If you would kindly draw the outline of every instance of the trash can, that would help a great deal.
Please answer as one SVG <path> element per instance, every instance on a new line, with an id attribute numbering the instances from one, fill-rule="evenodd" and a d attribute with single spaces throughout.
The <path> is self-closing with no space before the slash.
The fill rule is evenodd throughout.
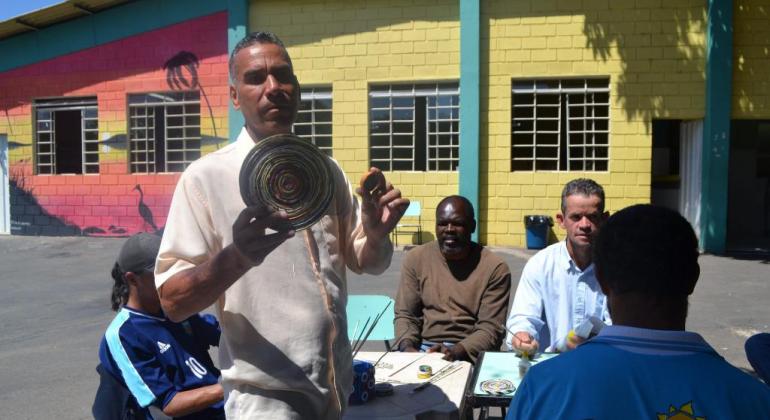
<path id="1" fill-rule="evenodd" d="M 541 249 L 547 247 L 549 228 L 554 225 L 551 216 L 541 215 L 528 215 L 524 217 L 524 221 L 526 233 L 526 241 L 528 249 Z"/>

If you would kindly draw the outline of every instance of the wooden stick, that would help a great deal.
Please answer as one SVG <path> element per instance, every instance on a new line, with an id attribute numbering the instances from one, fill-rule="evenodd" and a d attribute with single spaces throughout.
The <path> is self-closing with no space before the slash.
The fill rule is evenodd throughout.
<path id="1" fill-rule="evenodd" d="M 359 335 L 356 339 L 352 347 L 353 347 L 354 350 L 357 346 L 365 330 L 368 325 L 371 318 L 369 317 L 368 317 Z"/>
<path id="2" fill-rule="evenodd" d="M 354 359 L 357 353 L 358 353 L 369 336 L 377 324 L 379 320 L 384 314 L 387 310 L 391 304 L 390 300 L 383 310 L 377 316 L 364 337 L 363 340 L 358 343 L 358 348 L 356 348 L 353 354 Z"/>
<path id="3" fill-rule="evenodd" d="M 402 371 L 406 368 L 422 358 L 428 354 L 426 353 L 421 353 L 421 355 L 405 365 L 399 369 L 390 374 L 388 377 L 389 378 Z"/>
<path id="4" fill-rule="evenodd" d="M 406 334 L 408 330 L 405 330 L 383 354 L 374 364 L 375 367 L 388 353 L 392 351 L 392 350 L 397 344 L 402 337 Z"/>
<path id="5" fill-rule="evenodd" d="M 360 320 L 357 320 L 356 323 L 354 330 L 351 337 L 349 337 L 350 339 L 351 347 L 352 347 L 354 340 L 354 336 L 355 338 L 359 326 Z"/>

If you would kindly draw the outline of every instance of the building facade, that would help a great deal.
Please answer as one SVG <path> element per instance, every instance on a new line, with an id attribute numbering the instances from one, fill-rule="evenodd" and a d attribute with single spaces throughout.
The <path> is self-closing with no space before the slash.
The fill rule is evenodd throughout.
<path id="1" fill-rule="evenodd" d="M 479 242 L 499 246 L 525 245 L 524 215 L 556 213 L 563 184 L 576 177 L 591 177 L 605 186 L 609 212 L 636 203 L 651 202 L 679 209 L 697 229 L 704 249 L 711 252 L 770 249 L 770 74 L 760 70 L 770 62 L 770 3 L 766 0 L 505 1 L 409 0 L 340 1 L 332 0 L 193 2 L 125 2 L 95 14 L 0 40 L 0 51 L 15 58 L 0 71 L 0 134 L 9 144 L 10 230 L 12 234 L 66 234 L 119 235 L 162 228 L 178 173 L 192 160 L 234 139 L 243 122 L 238 112 L 228 107 L 227 53 L 246 32 L 266 29 L 279 35 L 287 46 L 302 87 L 302 110 L 295 131 L 334 157 L 353 181 L 371 166 L 380 167 L 405 196 L 421 202 L 422 241 L 432 239 L 435 206 L 443 196 L 461 193 L 477 205 Z M 42 44 L 51 36 L 83 42 L 81 48 L 44 53 L 21 46 Z M 116 34 L 109 39 L 94 29 L 111 26 Z M 154 22 L 138 24 L 135 17 L 151 13 Z M 59 134 L 78 134 L 79 143 Z M 554 227 L 552 241 L 564 234 Z M 418 238 L 399 238 L 400 244 Z"/>

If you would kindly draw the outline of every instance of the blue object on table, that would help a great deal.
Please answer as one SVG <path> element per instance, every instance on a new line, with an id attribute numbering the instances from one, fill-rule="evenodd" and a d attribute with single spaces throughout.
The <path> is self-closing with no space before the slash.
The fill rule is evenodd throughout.
<path id="1" fill-rule="evenodd" d="M 349 405 L 359 405 L 376 398 L 375 383 L 375 368 L 373 364 L 365 361 L 353 360 L 353 367 L 354 379 L 353 392 L 349 395 Z"/>
<path id="2" fill-rule="evenodd" d="M 540 215 L 528 215 L 524 217 L 526 236 L 527 249 L 542 249 L 546 247 L 548 243 L 548 233 L 551 226 L 553 226 L 553 221 L 550 216 Z"/>
<path id="3" fill-rule="evenodd" d="M 377 316 L 388 306 L 388 308 L 379 320 L 366 341 L 377 340 L 384 340 L 386 349 L 390 348 L 389 340 L 395 339 L 394 322 L 394 301 L 390 297 L 382 295 L 349 295 L 346 311 L 347 313 L 347 330 L 349 339 L 352 341 L 363 335 L 369 328 Z M 363 328 L 369 318 L 369 325 Z M 358 331 L 355 330 L 358 323 Z"/>

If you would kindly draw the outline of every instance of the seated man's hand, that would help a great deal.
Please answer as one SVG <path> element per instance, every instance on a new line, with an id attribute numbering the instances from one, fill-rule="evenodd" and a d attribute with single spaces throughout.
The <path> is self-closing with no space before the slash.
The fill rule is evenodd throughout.
<path id="1" fill-rule="evenodd" d="M 444 354 L 443 359 L 448 361 L 463 360 L 468 360 L 467 352 L 461 344 L 457 344 L 451 348 L 447 347 L 442 344 L 435 344 L 426 352 L 430 353 L 439 352 Z"/>
<path id="2" fill-rule="evenodd" d="M 400 342 L 398 347 L 399 351 L 404 352 L 417 352 L 420 350 L 415 347 L 415 345 L 409 340 L 404 340 Z"/>
<path id="3" fill-rule="evenodd" d="M 531 355 L 535 354 L 537 350 L 539 345 L 538 341 L 533 338 L 529 333 L 524 331 L 521 331 L 514 334 L 512 338 L 512 348 L 519 352 L 526 352 Z"/>
<path id="4" fill-rule="evenodd" d="M 566 343 L 567 350 L 573 350 L 578 346 L 588 340 L 585 338 L 583 338 L 571 331 L 570 332 L 567 336 Z"/>

